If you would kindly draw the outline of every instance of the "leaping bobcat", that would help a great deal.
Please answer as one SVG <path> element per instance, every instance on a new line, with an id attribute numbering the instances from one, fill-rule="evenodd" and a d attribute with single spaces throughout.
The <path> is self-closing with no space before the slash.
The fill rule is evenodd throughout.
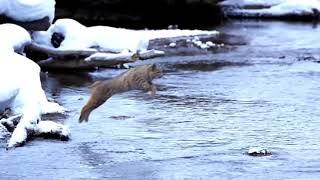
<path id="1" fill-rule="evenodd" d="M 116 94 L 126 92 L 132 90 L 143 90 L 147 92 L 151 90 L 151 95 L 154 96 L 156 92 L 156 86 L 151 81 L 156 78 L 160 78 L 163 74 L 161 68 L 155 64 L 149 65 L 144 65 L 133 68 L 109 80 L 97 81 L 91 86 L 91 95 L 88 101 L 84 106 L 81 111 L 79 119 L 79 123 L 84 121 L 88 122 L 89 115 L 93 110 L 97 108 L 105 102 L 112 96 Z"/>

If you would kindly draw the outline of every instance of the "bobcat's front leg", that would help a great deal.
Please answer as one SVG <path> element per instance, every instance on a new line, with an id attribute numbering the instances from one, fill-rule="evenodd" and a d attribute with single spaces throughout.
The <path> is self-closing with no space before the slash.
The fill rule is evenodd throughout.
<path id="1" fill-rule="evenodd" d="M 142 86 L 143 90 L 147 92 L 151 91 L 151 96 L 154 96 L 156 92 L 156 86 L 148 82 L 146 82 L 142 84 Z"/>

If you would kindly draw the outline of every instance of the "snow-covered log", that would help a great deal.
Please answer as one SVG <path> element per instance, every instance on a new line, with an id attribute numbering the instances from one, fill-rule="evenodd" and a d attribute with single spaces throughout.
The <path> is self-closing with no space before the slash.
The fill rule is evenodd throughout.
<path id="1" fill-rule="evenodd" d="M 113 53 L 105 51 L 99 51 L 94 49 L 78 50 L 63 50 L 33 43 L 26 46 L 26 48 L 34 53 L 39 53 L 44 54 L 50 58 L 36 62 L 40 65 L 40 67 L 48 69 L 56 69 L 60 68 L 69 69 L 85 69 L 99 67 L 113 67 L 117 65 L 122 64 L 133 62 L 139 59 L 148 59 L 156 57 L 163 56 L 165 52 L 154 50 L 146 50 L 142 52 L 138 51 L 134 53 L 132 52 L 127 52 Z"/>
<path id="2" fill-rule="evenodd" d="M 59 58 L 61 59 L 72 56 L 80 58 L 81 57 L 86 57 L 98 52 L 98 51 L 94 49 L 76 50 L 62 50 L 48 46 L 42 45 L 35 43 L 31 43 L 24 47 L 30 51 L 34 51 L 36 53 L 43 53 L 51 57 L 55 58 Z"/>
<path id="3" fill-rule="evenodd" d="M 153 58 L 158 57 L 164 56 L 165 54 L 165 52 L 163 51 L 152 49 L 150 50 L 149 50 L 142 52 L 138 52 L 138 55 L 139 59 L 144 60 Z"/>
<path id="4" fill-rule="evenodd" d="M 38 53 L 45 54 L 48 58 L 48 59 L 37 61 L 40 67 L 47 69 L 56 69 L 60 68 L 67 69 L 86 69 L 98 67 L 111 67 L 116 65 L 125 63 L 134 62 L 138 57 L 133 53 L 120 53 L 100 52 L 94 49 L 78 50 L 62 50 L 54 48 L 33 43 L 31 43 L 26 47 L 29 52 L 40 54 Z"/>
<path id="5" fill-rule="evenodd" d="M 132 62 L 139 59 L 142 60 L 158 57 L 165 55 L 165 52 L 157 50 L 151 49 L 153 50 L 149 50 L 141 51 L 143 52 L 138 51 L 135 53 L 130 52 L 114 53 L 107 53 L 101 52 L 95 53 L 85 59 L 86 62 L 92 62 L 90 61 L 97 62 L 101 61 L 104 62 L 113 61 L 117 61 L 121 62 L 121 64 L 125 63 Z"/>

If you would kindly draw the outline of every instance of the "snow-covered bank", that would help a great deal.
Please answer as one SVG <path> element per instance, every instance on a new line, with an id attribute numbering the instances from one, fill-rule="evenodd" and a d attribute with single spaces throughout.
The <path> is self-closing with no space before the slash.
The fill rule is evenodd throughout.
<path id="1" fill-rule="evenodd" d="M 292 17 L 292 16 L 297 17 L 304 17 L 314 19 L 318 19 L 320 14 L 320 1 L 316 0 L 303 0 L 305 1 L 297 0 L 227 0 L 220 3 L 224 10 L 227 16 L 236 17 L 252 17 L 259 18 L 259 17 L 263 18 Z"/>
<path id="2" fill-rule="evenodd" d="M 256 6 L 257 7 L 268 7 L 273 6 L 279 4 L 285 0 L 226 0 L 219 3 L 219 5 L 224 6 L 228 6 L 236 8 L 243 8 Z"/>
<path id="3" fill-rule="evenodd" d="M 24 0 L 1 0 L 0 3 L 0 14 L 11 18 L 18 21 L 31 21 L 44 18 L 45 17 L 49 17 L 50 22 L 52 22 L 54 18 L 55 6 L 55 0 Z"/>
<path id="4" fill-rule="evenodd" d="M 8 147 L 13 147 L 21 144 L 25 142 L 29 133 L 38 128 L 37 125 L 41 118 L 41 114 L 58 112 L 61 113 L 65 111 L 65 109 L 57 103 L 49 102 L 46 97 L 45 93 L 42 88 L 40 78 L 40 68 L 36 63 L 22 55 L 16 53 L 15 51 L 21 52 L 25 45 L 30 43 L 31 39 L 29 33 L 24 29 L 16 25 L 10 24 L 2 24 L 0 27 L 0 37 L 5 43 L 1 43 L 0 48 L 0 112 L 3 112 L 7 108 L 11 109 L 12 114 L 21 114 L 22 116 L 9 141 Z"/>
<path id="5" fill-rule="evenodd" d="M 103 26 L 97 26 L 87 27 L 72 19 L 59 19 L 46 31 L 40 31 L 32 33 L 32 39 L 35 41 L 31 48 L 34 53 L 35 51 L 48 55 L 49 59 L 39 59 L 38 62 L 43 68 L 54 69 L 60 68 L 71 69 L 87 69 L 97 67 L 111 67 L 134 61 L 138 59 L 148 59 L 166 55 L 166 50 L 171 51 L 179 48 L 182 44 L 184 49 L 199 49 L 206 53 L 206 49 L 221 47 L 214 43 L 214 39 L 217 39 L 220 33 L 214 30 L 190 30 L 172 29 L 150 30 L 136 30 Z M 161 46 L 159 51 L 159 45 L 155 48 L 151 46 L 159 43 L 155 43 L 160 41 L 166 43 Z M 177 46 L 171 46 L 169 45 L 178 42 Z"/>
<path id="6" fill-rule="evenodd" d="M 84 50 L 90 48 L 98 48 L 107 51 L 119 53 L 119 52 L 126 51 L 136 52 L 138 50 L 143 51 L 148 48 L 148 44 L 151 39 L 162 38 L 168 38 L 180 36 L 191 36 L 205 34 L 207 35 L 212 34 L 217 34 L 217 31 L 188 30 L 178 30 L 180 29 L 172 30 L 134 30 L 104 26 L 97 26 L 87 27 L 72 19 L 59 19 L 45 32 L 37 32 L 33 34 L 33 38 L 37 43 L 46 45 L 52 47 L 51 38 L 54 33 L 58 33 L 63 35 L 64 39 L 58 48 L 64 50 Z"/>

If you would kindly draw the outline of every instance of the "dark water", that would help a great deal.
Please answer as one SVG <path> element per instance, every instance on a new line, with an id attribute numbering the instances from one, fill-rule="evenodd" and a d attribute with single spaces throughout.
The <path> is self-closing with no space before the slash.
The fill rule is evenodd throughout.
<path id="1" fill-rule="evenodd" d="M 89 96 L 88 86 L 95 80 L 112 77 L 124 70 L 104 70 L 80 74 L 48 73 L 44 79 L 44 87 L 49 95 L 69 109 L 67 117 L 61 116 L 54 117 L 70 127 L 72 134 L 71 140 L 66 142 L 38 139 L 29 142 L 23 147 L 10 151 L 0 150 L 0 179 L 211 179 L 318 179 L 320 175 L 320 127 L 318 102 L 320 101 L 320 64 L 309 61 L 300 61 L 306 57 L 318 58 L 319 46 L 320 29 L 309 24 L 291 24 L 280 22 L 250 22 L 235 22 L 219 27 L 219 30 L 232 34 L 244 36 L 248 43 L 229 52 L 202 56 L 159 58 L 151 61 L 160 63 L 165 68 L 165 76 L 155 81 L 159 89 L 155 98 L 151 98 L 148 94 L 138 91 L 134 91 L 114 96 L 92 113 L 89 124 L 78 124 L 79 111 Z M 250 157 L 244 153 L 252 146 L 265 147 L 274 154 L 266 157 Z"/>

